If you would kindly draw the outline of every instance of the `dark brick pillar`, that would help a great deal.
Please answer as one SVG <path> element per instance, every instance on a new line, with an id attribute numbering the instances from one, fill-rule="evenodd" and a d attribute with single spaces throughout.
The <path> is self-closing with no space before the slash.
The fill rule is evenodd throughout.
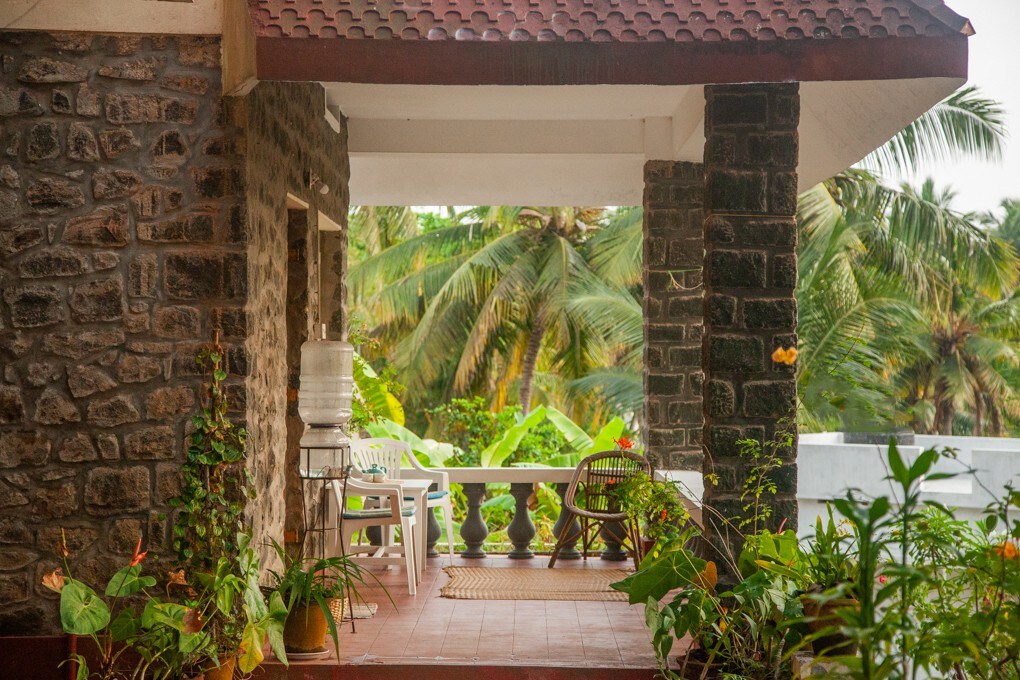
<path id="1" fill-rule="evenodd" d="M 645 164 L 643 278 L 644 337 L 645 341 L 644 384 L 647 451 L 655 466 L 677 469 L 699 469 L 702 464 L 702 389 L 703 375 L 701 366 L 702 320 L 703 211 L 704 175 L 702 165 L 688 162 L 650 161 Z"/>
<path id="2" fill-rule="evenodd" d="M 741 494 L 751 463 L 739 456 L 739 439 L 773 440 L 782 420 L 794 417 L 796 406 L 795 368 L 771 360 L 775 348 L 796 346 L 797 305 L 795 295 L 797 271 L 796 239 L 799 85 L 793 84 L 706 86 L 706 142 L 704 352 L 706 375 L 704 394 L 706 457 L 704 471 L 718 475 L 717 485 L 706 485 L 705 505 L 726 519 L 743 517 Z M 795 441 L 793 449 L 780 450 L 785 464 L 772 475 L 778 486 L 778 494 L 762 499 L 774 509 L 769 525 L 774 528 L 785 519 L 787 527 L 797 527 Z M 718 524 L 709 539 L 736 547 L 740 538 Z M 796 429 L 791 421 L 784 427 Z"/>

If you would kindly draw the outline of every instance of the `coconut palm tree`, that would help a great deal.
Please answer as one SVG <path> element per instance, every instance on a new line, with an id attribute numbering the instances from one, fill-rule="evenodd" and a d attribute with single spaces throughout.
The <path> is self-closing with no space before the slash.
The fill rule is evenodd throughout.
<path id="1" fill-rule="evenodd" d="M 585 319 L 585 310 L 575 303 L 584 296 L 621 297 L 633 307 L 635 301 L 627 290 L 600 280 L 592 271 L 584 244 L 603 226 L 604 210 L 583 208 L 481 207 L 463 213 L 450 225 L 406 240 L 352 266 L 348 275 L 353 301 L 372 326 L 374 333 L 393 343 L 391 356 L 410 392 L 428 392 L 445 398 L 477 392 L 494 396 L 493 405 L 498 407 L 510 400 L 516 385 L 517 399 L 525 413 L 533 405 L 535 384 L 547 384 L 562 399 L 562 378 L 572 379 L 615 359 L 614 350 L 621 343 Z M 535 380 L 542 371 L 555 373 L 560 381 Z"/>

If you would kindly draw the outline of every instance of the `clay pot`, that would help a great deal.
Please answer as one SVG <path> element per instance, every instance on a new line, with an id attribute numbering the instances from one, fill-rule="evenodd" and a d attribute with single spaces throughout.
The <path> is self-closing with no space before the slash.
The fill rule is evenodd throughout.
<path id="1" fill-rule="evenodd" d="M 232 680 L 236 663 L 236 656 L 230 656 L 230 657 L 219 659 L 219 667 L 213 666 L 205 669 L 204 674 L 205 680 Z"/>
<path id="2" fill-rule="evenodd" d="M 296 606 L 289 614 L 285 623 L 283 636 L 286 651 L 300 653 L 317 652 L 325 650 L 325 644 L 327 629 L 327 621 L 320 607 L 316 603 L 309 606 Z"/>
<path id="3" fill-rule="evenodd" d="M 675 660 L 679 667 L 681 676 L 686 680 L 719 680 L 722 676 L 721 668 L 719 664 L 709 664 L 703 659 L 697 657 L 700 650 L 696 650 L 692 653 L 684 656 L 678 656 Z"/>
<path id="4" fill-rule="evenodd" d="M 842 618 L 835 613 L 837 609 L 854 608 L 859 608 L 859 602 L 852 598 L 842 598 L 821 602 L 809 597 L 802 597 L 801 600 L 805 614 L 808 618 L 807 624 L 812 634 L 816 634 L 828 629 L 827 633 L 812 640 L 812 648 L 816 655 L 823 655 L 827 657 L 856 655 L 858 646 L 851 639 L 834 628 L 840 625 Z"/>

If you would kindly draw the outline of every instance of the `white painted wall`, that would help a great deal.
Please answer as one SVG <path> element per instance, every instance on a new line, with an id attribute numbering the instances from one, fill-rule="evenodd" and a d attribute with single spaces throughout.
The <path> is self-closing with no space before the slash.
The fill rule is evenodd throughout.
<path id="1" fill-rule="evenodd" d="M 166 0 L 0 0 L 0 29 L 171 34 L 217 35 L 221 34 L 221 5 L 224 0 L 193 0 L 189 2 Z"/>

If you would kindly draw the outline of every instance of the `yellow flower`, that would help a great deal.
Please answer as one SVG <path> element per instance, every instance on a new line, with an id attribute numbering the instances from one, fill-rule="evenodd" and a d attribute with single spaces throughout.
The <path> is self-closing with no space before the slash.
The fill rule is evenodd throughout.
<path id="1" fill-rule="evenodd" d="M 772 353 L 771 357 L 774 362 L 793 366 L 792 365 L 796 362 L 798 354 L 798 350 L 794 347 L 785 348 L 779 347 Z"/>

